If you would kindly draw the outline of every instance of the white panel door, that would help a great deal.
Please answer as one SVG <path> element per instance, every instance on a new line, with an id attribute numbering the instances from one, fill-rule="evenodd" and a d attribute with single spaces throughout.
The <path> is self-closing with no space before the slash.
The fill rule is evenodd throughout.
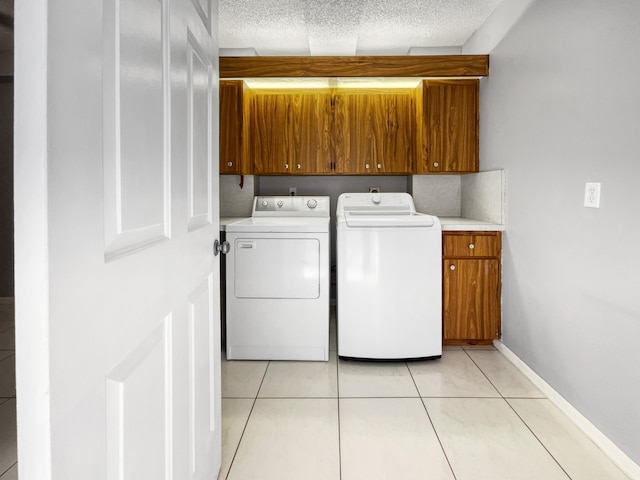
<path id="1" fill-rule="evenodd" d="M 15 128 L 16 308 L 19 474 L 21 480 L 183 480 L 216 478 L 221 462 L 219 260 L 211 248 L 219 230 L 218 191 L 218 86 L 217 3 L 212 0 L 36 0 L 16 3 Z"/>

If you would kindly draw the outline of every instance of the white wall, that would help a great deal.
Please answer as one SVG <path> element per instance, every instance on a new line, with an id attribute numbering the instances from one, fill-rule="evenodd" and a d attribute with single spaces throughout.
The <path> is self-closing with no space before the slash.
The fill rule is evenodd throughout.
<path id="1" fill-rule="evenodd" d="M 503 342 L 636 462 L 640 464 L 640 261 L 640 214 L 640 64 L 637 47 L 640 43 L 640 1 L 605 2 L 600 0 L 536 0 L 491 53 L 490 76 L 481 83 L 481 164 L 484 170 L 504 168 L 508 177 L 507 200 L 507 230 L 504 237 L 503 278 Z M 601 209 L 583 208 L 584 186 L 588 182 L 602 182 Z"/>

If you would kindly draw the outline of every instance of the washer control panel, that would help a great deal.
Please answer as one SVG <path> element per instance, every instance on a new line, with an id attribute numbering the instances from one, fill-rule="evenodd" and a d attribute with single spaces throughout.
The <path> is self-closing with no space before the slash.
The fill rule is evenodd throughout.
<path id="1" fill-rule="evenodd" d="M 256 196 L 254 202 L 252 216 L 313 216 L 326 217 L 330 216 L 330 198 L 327 196 Z"/>
<path id="2" fill-rule="evenodd" d="M 337 213 L 352 211 L 363 212 L 404 212 L 406 213 L 415 212 L 415 208 L 413 198 L 408 193 L 400 192 L 376 192 L 374 193 L 343 193 L 338 197 Z"/>

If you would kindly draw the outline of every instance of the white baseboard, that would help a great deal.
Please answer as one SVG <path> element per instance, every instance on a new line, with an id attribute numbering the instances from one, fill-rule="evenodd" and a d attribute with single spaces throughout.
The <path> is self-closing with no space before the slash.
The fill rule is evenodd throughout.
<path id="1" fill-rule="evenodd" d="M 0 297 L 0 304 L 14 304 L 15 300 L 15 298 L 13 297 Z"/>
<path id="2" fill-rule="evenodd" d="M 640 467 L 574 407 L 527 365 L 514 353 L 499 340 L 494 340 L 494 346 L 536 386 L 553 403 L 571 420 L 629 477 L 634 480 L 640 480 Z"/>

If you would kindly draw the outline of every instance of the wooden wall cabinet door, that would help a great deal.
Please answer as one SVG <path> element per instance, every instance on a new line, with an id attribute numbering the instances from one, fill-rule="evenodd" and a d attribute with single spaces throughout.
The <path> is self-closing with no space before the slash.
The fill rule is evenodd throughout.
<path id="1" fill-rule="evenodd" d="M 294 93 L 291 98 L 293 105 L 292 111 L 293 115 L 292 127 L 293 147 L 295 158 L 295 169 L 290 173 L 305 174 L 315 174 L 332 173 L 332 158 L 330 136 L 331 93 L 327 90 L 311 90 Z"/>
<path id="2" fill-rule="evenodd" d="M 220 161 L 219 170 L 221 174 L 240 174 L 251 173 L 249 166 L 244 160 L 243 139 L 244 134 L 243 130 L 244 108 L 243 98 L 244 84 L 243 80 L 221 80 L 219 88 L 220 94 L 220 120 L 219 124 L 220 128 L 219 143 Z"/>
<path id="3" fill-rule="evenodd" d="M 422 101 L 418 108 L 419 115 L 422 119 L 422 127 L 419 133 L 419 144 L 422 146 L 417 164 L 416 173 L 466 173 L 479 171 L 479 79 L 453 79 L 451 80 L 423 80 Z"/>
<path id="4" fill-rule="evenodd" d="M 501 336 L 501 232 L 443 232 L 443 335 L 445 344 L 491 344 L 493 340 Z"/>
<path id="5" fill-rule="evenodd" d="M 333 94 L 332 133 L 332 147 L 335 174 L 408 174 L 412 172 L 415 159 L 415 135 L 416 125 L 415 102 L 415 91 L 411 89 L 390 90 L 386 89 L 336 89 Z"/>
<path id="6" fill-rule="evenodd" d="M 330 97 L 328 91 L 316 90 L 266 90 L 252 90 L 248 102 L 248 113 L 247 150 L 248 158 L 254 163 L 254 174 L 306 174 L 321 173 L 329 166 L 330 158 L 329 123 Z"/>
<path id="7" fill-rule="evenodd" d="M 388 130 L 386 140 L 384 165 L 386 171 L 378 173 L 409 174 L 414 172 L 416 160 L 416 132 L 417 128 L 416 107 L 416 94 L 415 90 L 406 89 L 401 91 L 396 91 L 390 94 L 387 101 L 388 113 Z"/>
<path id="8" fill-rule="evenodd" d="M 272 90 L 256 90 L 252 89 L 247 100 L 249 116 L 248 120 L 246 148 L 248 161 L 252 162 L 255 175 L 268 174 L 286 174 L 291 173 L 291 159 L 293 158 L 291 132 L 291 111 L 286 93 Z"/>

